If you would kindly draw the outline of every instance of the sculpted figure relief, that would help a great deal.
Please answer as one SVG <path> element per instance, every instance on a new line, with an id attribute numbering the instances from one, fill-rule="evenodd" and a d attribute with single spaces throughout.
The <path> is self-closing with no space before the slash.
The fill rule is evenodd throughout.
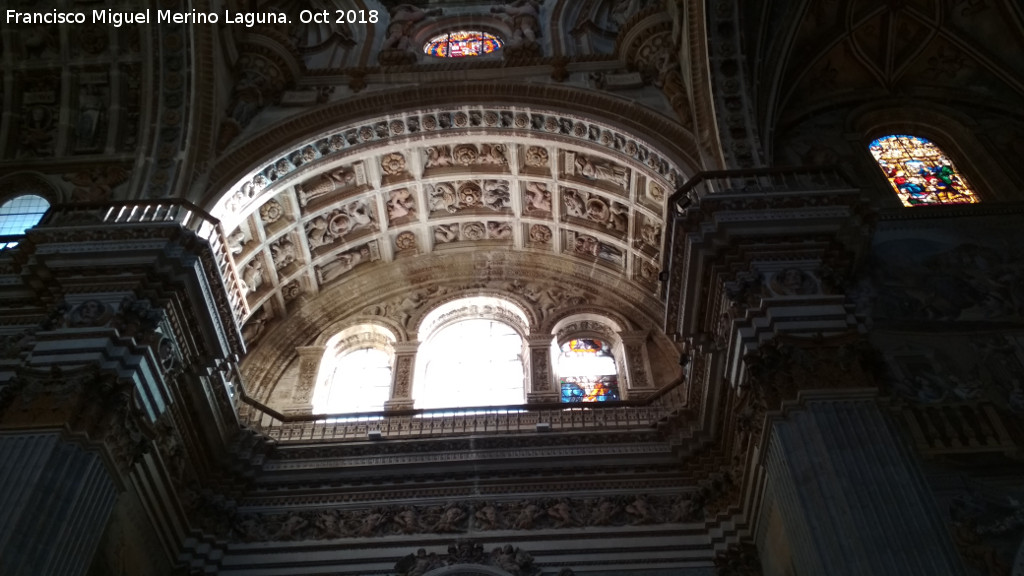
<path id="1" fill-rule="evenodd" d="M 525 192 L 525 203 L 524 212 L 531 213 L 535 213 L 550 214 L 552 209 L 551 194 L 546 185 L 542 183 L 531 182 L 527 184 Z"/>
<path id="2" fill-rule="evenodd" d="M 356 175 L 354 170 L 350 168 L 339 168 L 320 175 L 318 179 L 300 184 L 296 187 L 300 205 L 301 207 L 305 207 L 309 202 L 338 190 L 353 186 L 356 182 Z"/>
<path id="3" fill-rule="evenodd" d="M 498 211 L 509 208 L 512 205 L 508 182 L 503 180 L 488 180 L 484 182 L 482 196 L 482 203 L 493 210 Z"/>
<path id="4" fill-rule="evenodd" d="M 507 222 L 501 222 L 489 221 L 487 224 L 488 237 L 492 239 L 497 239 L 504 240 L 511 239 L 513 233 L 511 224 Z"/>
<path id="5" fill-rule="evenodd" d="M 390 222 L 407 216 L 414 217 L 416 212 L 415 205 L 415 199 L 411 190 L 403 187 L 402 189 L 394 190 L 389 193 L 389 199 L 387 203 L 388 215 Z"/>
<path id="6" fill-rule="evenodd" d="M 450 224 L 448 225 L 440 225 L 434 228 L 434 233 L 435 241 L 438 243 L 447 243 L 459 240 L 459 228 L 458 224 Z"/>
<path id="7" fill-rule="evenodd" d="M 449 146 L 431 146 L 426 149 L 427 160 L 424 168 L 445 167 L 449 167 L 454 165 L 454 160 Z"/>
<path id="8" fill-rule="evenodd" d="M 290 238 L 286 237 L 271 245 L 271 251 L 272 259 L 276 269 L 280 270 L 293 263 L 298 259 L 297 248 Z"/>
<path id="9" fill-rule="evenodd" d="M 424 10 L 411 4 L 400 4 L 392 8 L 390 22 L 386 32 L 385 39 L 381 47 L 382 52 L 390 50 L 409 52 L 415 48 L 411 41 L 411 35 L 415 28 L 416 24 L 431 16 L 439 15 L 443 12 L 440 8 Z"/>
<path id="10" fill-rule="evenodd" d="M 628 188 L 628 183 L 629 177 L 627 169 L 604 160 L 592 158 L 584 155 L 577 155 L 575 161 L 576 172 L 587 179 L 607 182 L 624 189 Z"/>
<path id="11" fill-rule="evenodd" d="M 244 269 L 242 275 L 242 279 L 247 293 L 255 293 L 262 285 L 264 280 L 263 273 L 263 263 L 258 257 L 249 263 Z"/>
<path id="12" fill-rule="evenodd" d="M 344 274 L 360 264 L 369 261 L 371 256 L 370 250 L 368 246 L 363 246 L 358 249 L 343 253 L 338 256 L 334 260 L 316 268 L 318 278 L 321 283 L 326 283 Z"/>
<path id="13" fill-rule="evenodd" d="M 343 207 L 332 211 L 326 215 L 319 216 L 306 223 L 305 228 L 311 249 L 333 243 L 338 240 L 353 232 L 366 229 L 375 230 L 377 226 L 372 209 L 367 200 L 357 200 L 347 204 Z"/>
<path id="14" fill-rule="evenodd" d="M 513 31 L 513 35 L 506 44 L 505 50 L 513 54 L 520 52 L 539 52 L 539 45 L 537 40 L 541 32 L 540 15 L 541 3 L 537 0 L 515 0 L 504 5 L 492 7 L 491 12 L 506 15 L 504 19 L 508 20 Z"/>

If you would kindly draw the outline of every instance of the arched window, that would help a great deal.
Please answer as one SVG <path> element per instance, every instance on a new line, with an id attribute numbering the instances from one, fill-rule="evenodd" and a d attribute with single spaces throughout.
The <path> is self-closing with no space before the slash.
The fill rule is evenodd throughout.
<path id="1" fill-rule="evenodd" d="M 971 203 L 980 202 L 976 194 L 945 153 L 929 139 L 910 135 L 890 135 L 874 140 L 870 146 L 870 150 L 895 191 L 905 206 Z"/>
<path id="2" fill-rule="evenodd" d="M 426 55 L 445 58 L 455 58 L 479 56 L 491 53 L 501 49 L 504 43 L 500 38 L 487 32 L 472 30 L 459 30 L 450 32 L 433 37 L 425 44 L 423 50 Z"/>
<path id="3" fill-rule="evenodd" d="M 580 338 L 567 341 L 560 346 L 556 372 L 559 379 L 562 402 L 600 402 L 620 399 L 616 364 L 611 347 L 607 341 L 591 338 Z"/>
<path id="4" fill-rule="evenodd" d="M 416 408 L 448 408 L 523 404 L 525 399 L 522 331 L 527 323 L 525 314 L 512 303 L 492 297 L 475 297 L 458 300 L 439 307 L 424 317 L 420 330 L 421 345 L 417 354 L 417 375 L 414 381 L 414 404 Z"/>
<path id="5" fill-rule="evenodd" d="M 41 219 L 50 206 L 46 199 L 40 196 L 31 194 L 23 194 L 10 199 L 0 205 L 0 236 L 15 235 L 21 235 L 28 229 L 36 225 Z M 18 242 L 0 242 L 0 249 L 16 246 Z"/>
<path id="6" fill-rule="evenodd" d="M 394 336 L 386 329 L 376 326 L 358 326 L 344 331 L 328 341 L 312 400 L 313 412 L 317 414 L 333 414 L 382 411 L 390 395 L 392 376 Z"/>

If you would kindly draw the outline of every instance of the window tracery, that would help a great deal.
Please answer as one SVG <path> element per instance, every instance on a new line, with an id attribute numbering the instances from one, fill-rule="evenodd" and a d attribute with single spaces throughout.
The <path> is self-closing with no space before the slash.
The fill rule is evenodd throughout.
<path id="1" fill-rule="evenodd" d="M 50 206 L 49 202 L 43 197 L 33 194 L 22 194 L 9 199 L 0 205 L 0 236 L 11 235 L 21 235 L 28 229 L 36 225 L 41 219 Z M 0 249 L 10 248 L 16 246 L 18 242 L 0 242 Z"/>
<path id="2" fill-rule="evenodd" d="M 460 30 L 450 32 L 433 37 L 424 45 L 423 50 L 426 55 L 444 58 L 456 58 L 480 56 L 492 53 L 502 48 L 505 42 L 496 35 L 477 30 Z"/>
<path id="3" fill-rule="evenodd" d="M 870 150 L 886 177 L 905 206 L 971 203 L 979 203 L 979 198 L 945 153 L 930 140 L 918 136 L 897 134 L 881 137 L 871 143 Z"/>

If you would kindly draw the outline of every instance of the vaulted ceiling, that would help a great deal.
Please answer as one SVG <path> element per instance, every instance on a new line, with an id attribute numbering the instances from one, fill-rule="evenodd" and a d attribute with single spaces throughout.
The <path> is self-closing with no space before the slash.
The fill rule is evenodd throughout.
<path id="1" fill-rule="evenodd" d="M 773 0 L 743 5 L 744 39 L 753 77 L 754 94 L 758 124 L 769 147 L 773 136 L 807 117 L 838 106 L 887 98 L 915 97 L 940 103 L 954 102 L 1020 115 L 1024 92 L 1024 20 L 1024 5 L 1013 0 L 823 0 L 817 1 Z"/>

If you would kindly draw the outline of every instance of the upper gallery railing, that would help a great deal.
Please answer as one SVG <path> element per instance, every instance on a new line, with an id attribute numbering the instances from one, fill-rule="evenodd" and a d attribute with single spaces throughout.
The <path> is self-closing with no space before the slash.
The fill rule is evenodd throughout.
<path id="1" fill-rule="evenodd" d="M 171 200 L 148 200 L 93 203 L 60 204 L 52 206 L 37 227 L 58 226 L 62 228 L 109 226 L 176 226 L 186 229 L 209 243 L 213 257 L 227 293 L 233 315 L 239 327 L 250 312 L 240 280 L 225 239 L 225 234 L 219 221 L 200 208 L 185 200 L 175 199 Z"/>
<path id="2" fill-rule="evenodd" d="M 685 391 L 681 383 L 674 383 L 645 400 L 596 403 L 556 403 L 438 409 L 416 409 L 360 413 L 336 414 L 284 415 L 247 396 L 236 369 L 229 377 L 232 381 L 240 423 L 278 442 L 291 443 L 326 441 L 357 441 L 375 438 L 406 439 L 443 436 L 485 434 L 504 434 L 545 431 L 624 430 L 652 429 L 660 422 L 680 411 L 685 403 Z"/>

